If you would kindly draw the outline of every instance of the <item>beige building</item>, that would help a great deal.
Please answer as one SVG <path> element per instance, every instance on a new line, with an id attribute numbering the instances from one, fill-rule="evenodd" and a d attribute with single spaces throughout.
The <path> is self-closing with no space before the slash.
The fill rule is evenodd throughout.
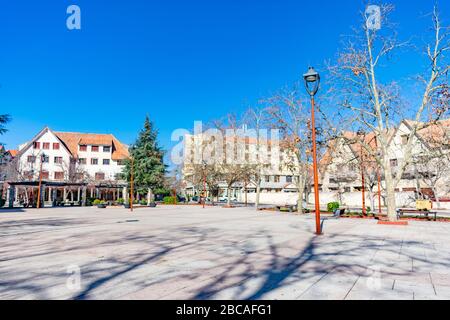
<path id="1" fill-rule="evenodd" d="M 414 136 L 411 160 L 406 169 L 396 189 L 397 193 L 405 195 L 409 193 L 411 200 L 418 198 L 439 199 L 444 200 L 450 198 L 450 120 L 444 120 L 431 124 L 422 123 Z M 353 142 L 358 133 L 346 132 L 344 137 L 331 142 L 325 155 L 321 161 L 321 187 L 323 192 L 334 193 L 339 197 L 346 194 L 361 191 L 363 175 L 365 181 L 364 186 L 370 198 L 372 193 L 377 193 L 378 175 L 381 181 L 381 188 L 385 187 L 383 173 L 378 171 L 378 166 L 375 160 L 368 156 L 360 144 Z M 389 153 L 392 170 L 398 170 L 400 164 L 405 156 L 405 146 L 412 129 L 412 121 L 405 120 L 394 130 L 390 131 Z M 377 142 L 374 134 L 369 133 L 362 139 L 375 150 Z"/>
<path id="2" fill-rule="evenodd" d="M 224 143 L 216 144 L 211 137 L 203 134 L 191 135 L 184 136 L 184 160 L 182 172 L 183 176 L 184 190 L 187 196 L 198 196 L 203 193 L 204 187 L 201 181 L 201 177 L 194 179 L 195 171 L 195 164 L 200 167 L 204 161 L 209 165 L 216 164 L 220 167 L 223 162 L 228 161 L 233 164 L 239 164 L 252 170 L 256 167 L 261 177 L 260 188 L 262 194 L 288 193 L 297 192 L 296 180 L 298 177 L 286 164 L 287 155 L 278 144 L 270 140 L 258 140 L 253 137 L 244 137 L 245 133 L 237 139 L 229 138 L 223 139 Z M 250 174 L 245 180 L 241 180 L 234 183 L 231 188 L 231 196 L 232 200 L 241 201 L 245 201 L 246 195 L 256 193 L 257 185 L 255 175 Z M 218 199 L 227 199 L 228 187 L 225 181 L 218 182 Z M 230 150 L 237 150 L 235 156 L 231 160 L 227 158 Z M 211 194 L 208 189 L 208 196 Z M 226 148 L 231 148 L 227 152 Z M 221 153 L 220 157 L 217 153 Z"/>

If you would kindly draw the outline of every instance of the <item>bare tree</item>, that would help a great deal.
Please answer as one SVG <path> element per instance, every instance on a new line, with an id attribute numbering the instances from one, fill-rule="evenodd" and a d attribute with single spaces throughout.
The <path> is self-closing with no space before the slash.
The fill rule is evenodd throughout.
<path id="1" fill-rule="evenodd" d="M 280 144 L 282 157 L 281 165 L 287 168 L 293 174 L 295 183 L 299 194 L 297 202 L 298 213 L 303 213 L 303 199 L 308 200 L 307 190 L 309 190 L 308 186 L 311 182 L 311 158 L 312 154 L 311 149 L 311 131 L 309 115 L 309 108 L 302 101 L 300 97 L 299 85 L 296 85 L 292 88 L 285 88 L 263 102 L 267 105 L 267 112 L 272 121 L 272 125 L 280 129 L 282 135 Z M 317 128 L 318 138 L 322 133 L 321 126 L 319 122 Z M 319 150 L 322 144 L 319 140 Z"/>
<path id="2" fill-rule="evenodd" d="M 255 209 L 259 210 L 260 200 L 261 186 L 264 170 L 270 167 L 270 163 L 268 163 L 267 158 L 262 156 L 264 149 L 271 145 L 271 142 L 267 140 L 267 135 L 262 135 L 262 130 L 267 129 L 263 127 L 267 122 L 267 109 L 260 106 L 249 108 L 244 115 L 244 123 L 251 129 L 254 134 L 254 138 L 247 137 L 246 142 L 255 149 L 248 152 L 255 152 L 253 159 L 246 158 L 246 162 L 249 168 L 247 181 L 250 181 L 254 183 L 256 188 Z"/>
<path id="3" fill-rule="evenodd" d="M 243 132 L 245 131 L 240 128 L 241 122 L 235 114 L 228 114 L 225 119 L 217 120 L 213 121 L 213 126 L 220 132 L 223 139 L 223 157 L 219 161 L 215 161 L 216 165 L 214 169 L 218 171 L 221 178 L 227 187 L 227 205 L 231 207 L 231 191 L 233 187 L 238 187 L 237 185 L 249 179 L 249 174 L 254 172 L 253 167 L 245 161 L 245 139 L 243 139 Z"/>
<path id="4" fill-rule="evenodd" d="M 389 221 L 397 220 L 396 209 L 395 189 L 412 157 L 413 139 L 420 127 L 424 111 L 437 96 L 442 94 L 442 90 L 448 87 L 448 79 L 447 75 L 450 68 L 446 59 L 445 52 L 450 49 L 449 38 L 449 29 L 443 26 L 436 6 L 432 12 L 433 30 L 433 39 L 426 49 L 428 64 L 427 75 L 420 78 L 423 92 L 421 101 L 417 106 L 410 105 L 406 108 L 402 108 L 399 86 L 396 82 L 384 84 L 380 79 L 380 71 L 382 63 L 388 62 L 395 50 L 407 45 L 397 41 L 395 29 L 388 21 L 389 14 L 394 10 L 392 5 L 381 5 L 382 30 L 371 28 L 369 18 L 362 13 L 362 33 L 356 31 L 338 57 L 337 64 L 329 67 L 332 85 L 329 93 L 337 99 L 337 103 L 343 110 L 345 117 L 353 119 L 361 129 L 375 133 L 379 148 L 375 150 L 365 143 L 361 144 L 382 168 L 385 179 L 386 198 Z M 405 116 L 407 112 L 414 114 L 414 121 L 406 144 L 403 148 L 404 156 L 397 169 L 393 172 L 390 161 L 391 138 L 400 117 Z M 446 111 L 438 110 L 438 117 Z"/>
<path id="5" fill-rule="evenodd" d="M 438 121 L 435 124 L 424 129 L 419 132 L 429 148 L 424 152 L 413 155 L 410 167 L 413 166 L 413 171 L 418 181 L 419 189 L 417 193 L 423 195 L 420 191 L 420 182 L 424 183 L 427 187 L 431 189 L 438 205 L 440 208 L 440 198 L 450 192 L 450 138 L 449 136 L 450 120 L 444 121 Z"/>

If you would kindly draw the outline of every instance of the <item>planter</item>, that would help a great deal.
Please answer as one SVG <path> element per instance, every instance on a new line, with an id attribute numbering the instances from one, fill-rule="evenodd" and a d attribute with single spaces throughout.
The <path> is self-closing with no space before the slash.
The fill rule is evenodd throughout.
<path id="1" fill-rule="evenodd" d="M 392 222 L 390 221 L 378 220 L 378 224 L 381 225 L 399 226 L 404 226 L 408 225 L 408 221 L 398 221 Z"/>
<path id="2" fill-rule="evenodd" d="M 124 204 L 124 208 L 129 209 L 130 209 L 130 204 Z"/>
<path id="3" fill-rule="evenodd" d="M 96 206 L 100 209 L 105 209 L 107 206 L 107 204 L 99 204 Z"/>
<path id="4" fill-rule="evenodd" d="M 151 202 L 149 206 L 149 207 L 154 208 L 158 205 L 154 202 Z"/>

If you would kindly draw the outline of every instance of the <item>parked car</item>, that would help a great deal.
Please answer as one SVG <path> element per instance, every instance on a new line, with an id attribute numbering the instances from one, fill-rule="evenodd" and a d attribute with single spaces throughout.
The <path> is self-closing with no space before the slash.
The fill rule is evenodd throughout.
<path id="1" fill-rule="evenodd" d="M 219 202 L 228 202 L 228 197 L 226 196 L 221 196 L 223 197 L 219 197 Z M 235 197 L 231 197 L 231 202 L 237 202 L 237 198 Z"/>

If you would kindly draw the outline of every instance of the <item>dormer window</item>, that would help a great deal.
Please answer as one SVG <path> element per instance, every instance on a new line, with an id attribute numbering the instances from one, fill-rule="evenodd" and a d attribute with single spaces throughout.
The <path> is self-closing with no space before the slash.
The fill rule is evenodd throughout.
<path id="1" fill-rule="evenodd" d="M 80 145 L 79 148 L 81 152 L 86 152 L 87 150 L 87 145 Z"/>

